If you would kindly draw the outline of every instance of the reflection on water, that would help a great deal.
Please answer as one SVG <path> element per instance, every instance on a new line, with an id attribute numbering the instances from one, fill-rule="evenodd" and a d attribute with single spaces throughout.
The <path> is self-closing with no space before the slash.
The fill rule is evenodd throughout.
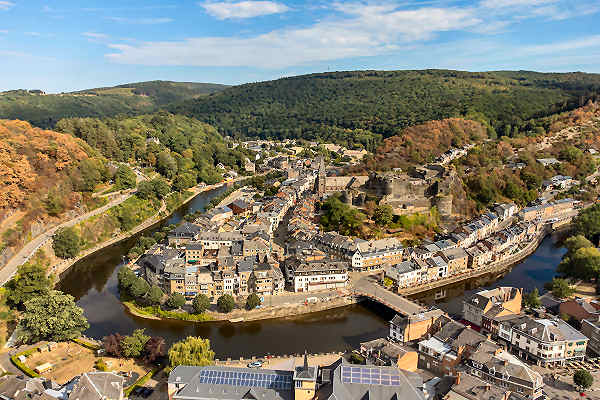
<path id="1" fill-rule="evenodd" d="M 470 294 L 478 290 L 487 289 L 503 286 L 523 287 L 526 291 L 530 291 L 537 287 L 540 293 L 544 293 L 543 283 L 550 281 L 556 274 L 556 268 L 567 249 L 560 246 L 559 234 L 546 236 L 534 254 L 500 274 L 492 273 L 453 284 L 437 289 L 410 296 L 411 299 L 417 299 L 427 304 L 436 304 L 441 308 L 452 314 L 460 314 L 463 296 Z"/>
<path id="2" fill-rule="evenodd" d="M 193 323 L 181 321 L 164 321 L 143 319 L 129 314 L 119 302 L 117 283 L 117 271 L 123 257 L 135 243 L 140 234 L 102 250 L 75 264 L 65 275 L 59 285 L 60 289 L 73 295 L 78 301 L 90 323 L 87 335 L 97 338 L 113 333 L 130 334 L 134 329 L 143 328 L 148 334 L 163 336 L 170 343 L 188 336 L 198 336 L 210 339 L 212 347 L 220 358 L 256 355 L 302 353 L 305 349 L 311 352 L 339 351 L 358 346 L 360 342 L 388 336 L 388 322 L 394 314 L 383 306 L 371 302 L 300 316 L 235 324 L 227 322 Z M 488 276 L 446 287 L 445 298 L 455 298 L 482 286 L 513 285 L 531 289 L 534 285 L 541 288 L 544 282 L 551 279 L 564 251 L 554 245 L 554 240 L 550 237 L 543 241 L 536 253 L 501 277 Z M 179 222 L 186 213 L 202 209 L 213 198 L 227 189 L 221 188 L 200 195 L 176 212 L 166 221 L 148 229 L 145 233 L 151 232 L 165 225 Z M 435 303 L 435 291 L 414 296 L 428 303 Z M 450 313 L 455 301 L 440 304 Z"/>

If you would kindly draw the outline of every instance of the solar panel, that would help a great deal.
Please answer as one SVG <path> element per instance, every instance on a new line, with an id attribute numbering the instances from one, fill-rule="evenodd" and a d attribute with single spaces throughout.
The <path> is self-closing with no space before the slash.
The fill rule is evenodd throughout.
<path id="1" fill-rule="evenodd" d="M 259 387 L 286 390 L 292 390 L 292 377 L 289 375 L 282 375 L 265 373 L 245 372 L 240 372 L 213 370 L 204 369 L 199 374 L 199 383 L 210 384 L 225 384 L 235 386 Z"/>
<path id="2" fill-rule="evenodd" d="M 368 384 L 373 385 L 400 386 L 400 372 L 387 369 L 382 369 L 374 367 L 341 366 L 341 379 L 343 383 Z"/>

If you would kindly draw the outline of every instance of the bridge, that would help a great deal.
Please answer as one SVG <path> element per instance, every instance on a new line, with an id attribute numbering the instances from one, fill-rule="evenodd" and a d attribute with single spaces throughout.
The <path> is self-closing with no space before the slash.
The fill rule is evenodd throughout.
<path id="1" fill-rule="evenodd" d="M 357 296 L 368 298 L 384 305 L 398 313 L 406 316 L 420 313 L 426 311 L 426 308 L 418 304 L 388 290 L 382 287 L 374 281 L 376 279 L 372 277 L 363 277 L 354 282 L 354 294 Z"/>

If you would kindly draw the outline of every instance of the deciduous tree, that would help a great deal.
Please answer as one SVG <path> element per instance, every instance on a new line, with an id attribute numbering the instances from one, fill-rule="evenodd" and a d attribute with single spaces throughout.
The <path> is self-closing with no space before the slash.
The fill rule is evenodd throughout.
<path id="1" fill-rule="evenodd" d="M 229 294 L 225 294 L 218 298 L 217 303 L 217 307 L 219 311 L 223 313 L 227 313 L 231 312 L 234 308 L 235 306 L 235 302 L 234 298 L 230 295 Z"/>
<path id="2" fill-rule="evenodd" d="M 179 293 L 172 293 L 168 298 L 166 302 L 167 306 L 173 309 L 177 309 L 182 307 L 185 303 L 185 297 Z"/>
<path id="3" fill-rule="evenodd" d="M 52 280 L 46 276 L 46 271 L 41 265 L 27 263 L 18 267 L 17 273 L 6 285 L 7 290 L 6 295 L 7 300 L 10 305 L 21 309 L 26 301 L 36 297 L 47 295 L 52 287 Z"/>
<path id="4" fill-rule="evenodd" d="M 184 340 L 176 343 L 172 345 L 168 353 L 169 361 L 169 368 L 172 369 L 179 365 L 194 366 L 204 366 L 213 365 L 215 353 L 210 349 L 210 340 L 197 337 L 189 337 Z"/>
<path id="5" fill-rule="evenodd" d="M 193 306 L 194 311 L 199 314 L 204 313 L 210 306 L 210 299 L 204 294 L 198 294 L 194 299 L 192 304 Z"/>
<path id="6" fill-rule="evenodd" d="M 65 259 L 72 258 L 76 257 L 79 253 L 81 245 L 81 241 L 79 236 L 73 227 L 69 227 L 60 229 L 53 235 L 53 249 L 56 256 Z"/>

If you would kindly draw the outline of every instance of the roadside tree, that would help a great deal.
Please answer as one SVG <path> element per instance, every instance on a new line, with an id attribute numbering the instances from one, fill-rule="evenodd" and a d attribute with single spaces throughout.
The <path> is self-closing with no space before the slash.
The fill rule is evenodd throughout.
<path id="1" fill-rule="evenodd" d="M 168 298 L 166 302 L 166 304 L 169 308 L 176 309 L 180 308 L 185 304 L 186 300 L 184 296 L 178 293 L 172 293 Z"/>
<path id="2" fill-rule="evenodd" d="M 245 306 L 247 310 L 251 310 L 254 309 L 261 304 L 261 300 L 260 299 L 256 293 L 251 293 L 246 300 L 246 302 Z"/>
<path id="3" fill-rule="evenodd" d="M 594 380 L 593 377 L 589 371 L 582 369 L 578 370 L 577 370 L 573 376 L 573 380 L 574 384 L 584 390 L 590 388 L 592 385 Z"/>
<path id="4" fill-rule="evenodd" d="M 217 307 L 220 312 L 224 313 L 228 313 L 232 311 L 235 307 L 235 302 L 234 298 L 230 295 L 229 294 L 225 294 L 218 298 L 217 303 Z"/>
<path id="5" fill-rule="evenodd" d="M 79 236 L 73 227 L 59 229 L 53 236 L 53 249 L 56 256 L 63 259 L 73 258 L 77 256 L 79 253 L 81 245 L 80 237 Z"/>
<path id="6" fill-rule="evenodd" d="M 193 306 L 194 312 L 195 312 L 199 314 L 204 313 L 210 306 L 210 300 L 206 295 L 202 294 L 198 294 L 194 299 L 192 304 Z"/>

